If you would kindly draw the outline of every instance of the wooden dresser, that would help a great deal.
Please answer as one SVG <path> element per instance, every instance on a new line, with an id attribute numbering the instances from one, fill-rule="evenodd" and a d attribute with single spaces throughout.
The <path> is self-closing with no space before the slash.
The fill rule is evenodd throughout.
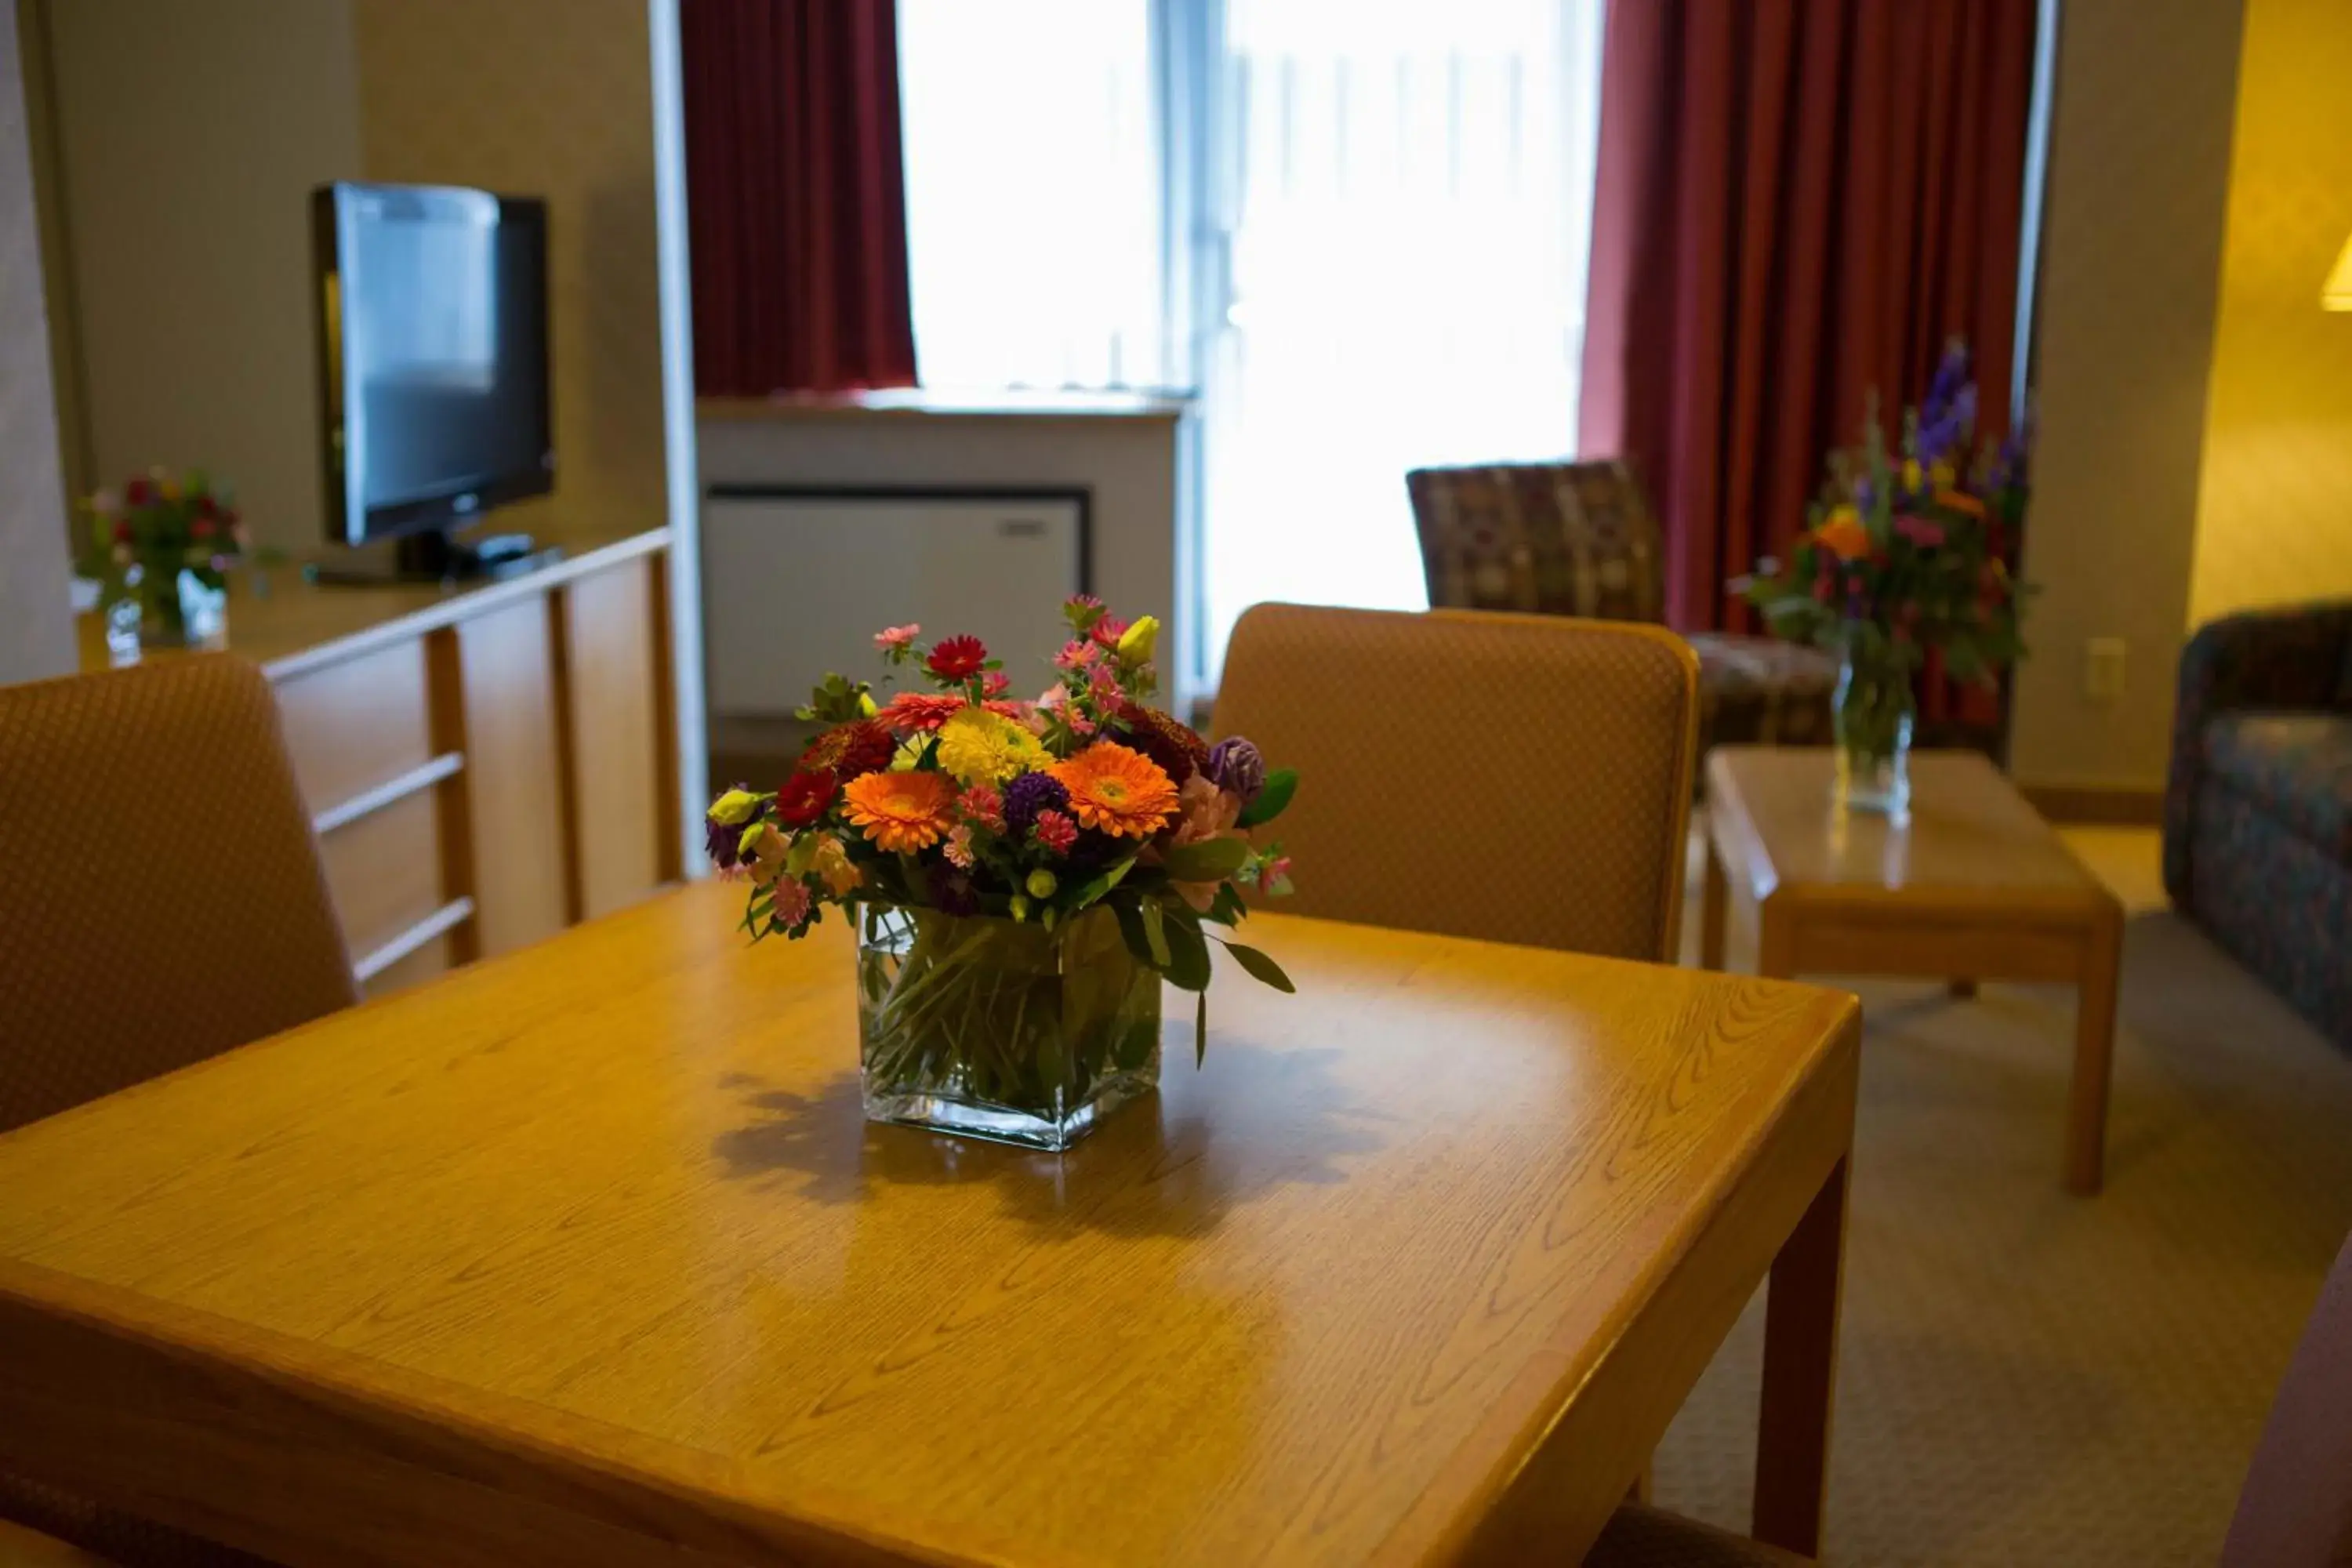
<path id="1" fill-rule="evenodd" d="M 581 920 L 627 905 L 681 875 L 681 837 L 668 609 L 669 531 L 660 529 L 605 540 L 565 541 L 566 558 L 516 578 L 448 587 L 317 588 L 289 569 L 232 580 L 226 646 L 260 665 L 277 689 L 288 747 L 318 832 L 331 889 L 363 991 L 380 995 L 466 962 L 527 945 Z M 103 669 L 110 658 L 97 616 L 81 617 L 82 667 Z"/>

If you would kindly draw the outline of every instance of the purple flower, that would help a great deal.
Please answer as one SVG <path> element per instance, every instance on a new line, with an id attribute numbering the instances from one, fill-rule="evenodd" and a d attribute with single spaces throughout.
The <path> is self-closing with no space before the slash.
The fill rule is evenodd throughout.
<path id="1" fill-rule="evenodd" d="M 1030 773 L 1013 779 L 1003 791 L 1003 810 L 1008 831 L 1016 840 L 1026 837 L 1041 811 L 1051 809 L 1060 810 L 1068 806 L 1068 790 L 1058 781 L 1045 773 Z"/>
<path id="2" fill-rule="evenodd" d="M 1969 357 L 1964 342 L 1956 337 L 1951 340 L 1937 367 L 1922 406 L 1922 423 L 1933 423 L 1961 393 L 1969 378 Z"/>
<path id="3" fill-rule="evenodd" d="M 1232 791 L 1246 805 L 1263 790 L 1266 777 L 1266 765 L 1258 749 L 1245 738 L 1235 736 L 1221 741 L 1211 750 L 1208 771 L 1212 781 L 1221 788 Z"/>
<path id="4" fill-rule="evenodd" d="M 929 872 L 929 889 L 933 904 L 944 914 L 960 917 L 977 915 L 981 909 L 981 901 L 972 879 L 963 872 L 943 862 L 933 864 Z"/>
<path id="5" fill-rule="evenodd" d="M 731 870 L 740 863 L 740 846 L 742 836 L 749 827 L 766 817 L 769 811 L 768 804 L 761 801 L 732 823 L 721 822 L 715 815 L 706 816 L 706 848 L 710 858 L 720 870 Z M 728 795 L 749 795 L 748 786 L 738 784 Z"/>

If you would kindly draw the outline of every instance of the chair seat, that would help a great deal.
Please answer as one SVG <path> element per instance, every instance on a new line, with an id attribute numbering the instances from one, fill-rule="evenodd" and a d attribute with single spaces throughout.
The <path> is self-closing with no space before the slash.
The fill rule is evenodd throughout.
<path id="1" fill-rule="evenodd" d="M 2208 723 L 2204 737 L 2206 766 L 2212 775 L 2270 817 L 2340 862 L 2352 863 L 2352 715 L 2309 710 L 2275 711 L 2241 710 L 2223 713 Z"/>
<path id="2" fill-rule="evenodd" d="M 1798 1568 L 1809 1561 L 1789 1552 L 1645 1504 L 1629 1503 L 1621 1507 L 1584 1560 L 1585 1568 Z"/>
<path id="3" fill-rule="evenodd" d="M 1769 637 L 1725 633 L 1697 633 L 1688 637 L 1700 660 L 1701 736 L 1703 748 L 1724 743 L 1827 743 L 1831 738 L 1831 703 L 1838 676 L 1837 661 L 1822 650 Z"/>

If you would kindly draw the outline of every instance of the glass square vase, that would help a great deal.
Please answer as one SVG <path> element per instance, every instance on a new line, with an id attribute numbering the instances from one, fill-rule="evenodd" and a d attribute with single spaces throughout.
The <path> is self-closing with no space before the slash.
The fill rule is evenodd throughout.
<path id="1" fill-rule="evenodd" d="M 1119 1107 L 1156 1088 L 1160 1066 L 1160 979 L 1128 950 L 1112 912 L 1097 907 L 1048 932 L 1038 924 L 990 916 L 954 916 L 934 910 L 865 905 L 856 913 L 862 1095 L 866 1119 L 1056 1151 L 1068 1148 Z"/>

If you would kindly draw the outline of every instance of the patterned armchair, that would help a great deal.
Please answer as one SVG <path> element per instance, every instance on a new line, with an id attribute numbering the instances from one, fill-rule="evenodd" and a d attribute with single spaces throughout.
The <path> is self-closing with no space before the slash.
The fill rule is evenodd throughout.
<path id="1" fill-rule="evenodd" d="M 2233 616 L 2200 629 L 2182 656 L 2165 812 L 2163 874 L 2172 901 L 2339 1044 L 2352 1049 L 2352 601 Z"/>
<path id="2" fill-rule="evenodd" d="M 1407 474 L 1433 606 L 1556 614 L 1610 620 L 1664 622 L 1663 536 L 1631 467 L 1619 460 L 1428 468 Z M 1827 743 L 1836 664 L 1826 653 L 1767 637 L 1701 633 L 1689 638 L 1700 660 L 1701 750 L 1718 742 Z"/>

